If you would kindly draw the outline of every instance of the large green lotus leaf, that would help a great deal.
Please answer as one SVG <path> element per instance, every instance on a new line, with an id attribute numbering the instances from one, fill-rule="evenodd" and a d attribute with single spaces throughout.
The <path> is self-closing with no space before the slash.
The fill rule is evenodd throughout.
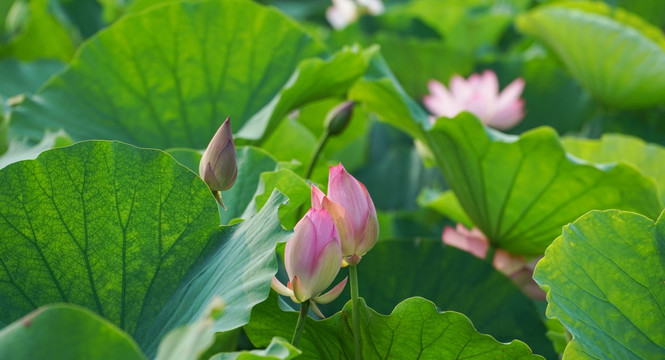
<path id="1" fill-rule="evenodd" d="M 665 268 L 665 215 L 661 215 L 656 222 L 642 215 L 616 210 L 590 212 L 564 228 L 562 235 L 555 240 L 536 267 L 534 278 L 548 293 L 547 316 L 558 318 L 575 337 L 565 350 L 564 359 L 661 359 L 665 354 Z"/>
<path id="2" fill-rule="evenodd" d="M 345 48 L 335 53 L 330 59 L 322 60 L 317 58 L 304 60 L 298 67 L 296 71 L 281 91 L 262 109 L 248 120 L 245 126 L 237 133 L 237 137 L 252 140 L 259 140 L 274 129 L 279 121 L 292 110 L 297 109 L 307 103 L 333 96 L 343 96 L 353 84 L 366 72 L 371 60 L 379 50 L 375 45 L 363 51 L 355 46 L 351 48 Z"/>
<path id="3" fill-rule="evenodd" d="M 418 202 L 420 206 L 433 210 L 442 215 L 447 217 L 453 221 L 460 223 L 469 228 L 473 228 L 473 222 L 466 213 L 456 197 L 453 191 L 449 190 L 443 192 L 433 191 L 435 190 L 426 189 L 418 196 Z"/>
<path id="4" fill-rule="evenodd" d="M 0 83 L 0 96 L 7 98 L 20 94 L 35 92 L 51 75 L 61 70 L 66 66 L 63 62 L 55 60 L 39 60 L 27 63 L 23 63 L 11 58 L 0 62 L 0 79 L 3 79 Z"/>
<path id="5" fill-rule="evenodd" d="M 349 91 L 349 98 L 362 103 L 367 111 L 377 114 L 379 119 L 405 132 L 415 139 L 424 140 L 425 136 L 422 129 L 429 126 L 429 119 L 426 112 L 414 101 L 408 96 L 388 67 L 385 60 L 380 55 L 376 55 L 371 61 L 367 73 Z"/>
<path id="6" fill-rule="evenodd" d="M 218 223 L 216 205 L 210 200 L 210 192 L 202 181 L 163 152 L 139 149 L 117 142 L 85 142 L 69 147 L 44 152 L 37 159 L 10 164 L 0 172 L 0 186 L 4 189 L 0 197 L 0 241 L 2 311 L 0 323 L 6 324 L 40 305 L 53 302 L 71 302 L 90 308 L 132 334 L 141 318 L 154 316 L 151 302 L 164 303 L 163 295 L 174 291 L 180 277 L 196 260 L 195 254 L 202 253 Z"/>
<path id="7" fill-rule="evenodd" d="M 562 143 L 566 151 L 578 157 L 591 162 L 598 163 L 623 162 L 632 165 L 645 175 L 652 178 L 655 182 L 660 194 L 661 202 L 665 204 L 665 148 L 659 145 L 647 143 L 641 139 L 635 137 L 618 134 L 604 134 L 601 139 L 563 138 Z"/>
<path id="8" fill-rule="evenodd" d="M 559 57 L 574 77 L 598 98 L 608 106 L 622 108 L 638 108 L 665 102 L 665 37 L 659 29 L 646 23 L 638 17 L 619 8 L 615 9 L 602 2 L 581 2 L 569 1 L 539 7 L 518 17 L 517 24 L 520 30 L 539 39 L 549 46 Z"/>
<path id="9" fill-rule="evenodd" d="M 297 105 L 302 96 L 322 96 L 330 84 L 337 93 L 341 88 L 332 73 L 318 86 L 311 83 L 312 79 L 293 80 L 292 75 L 296 70 L 310 75 L 309 70 L 337 70 L 330 63 L 340 66 L 335 59 L 325 61 L 314 59 L 297 66 L 304 59 L 323 52 L 323 47 L 294 22 L 276 10 L 243 0 L 211 0 L 194 2 L 171 2 L 146 11 L 126 16 L 90 39 L 82 46 L 68 69 L 54 78 L 36 95 L 28 99 L 14 113 L 16 131 L 32 137 L 41 136 L 44 127 L 62 127 L 76 140 L 96 138 L 121 140 L 139 145 L 162 148 L 177 147 L 204 148 L 227 115 L 231 116 L 233 129 L 235 133 L 247 120 L 275 99 L 278 111 L 286 110 L 279 104 Z M 298 87 L 279 93 L 290 77 Z M 364 59 L 363 54 L 349 50 L 340 55 L 348 60 L 347 54 Z M 262 123 L 247 131 L 255 136 L 267 124 Z"/>
<path id="10" fill-rule="evenodd" d="M 483 231 L 494 245 L 518 254 L 531 255 L 540 255 L 559 233 L 562 226 L 571 222 L 588 211 L 595 209 L 619 209 L 638 212 L 656 218 L 662 209 L 654 182 L 630 166 L 623 164 L 594 165 L 577 159 L 565 153 L 554 130 L 544 127 L 538 128 L 525 133 L 519 137 L 506 135 L 483 126 L 478 119 L 468 113 L 463 113 L 454 119 L 440 118 L 428 133 L 428 142 L 448 183 L 473 223 Z"/>
<path id="11" fill-rule="evenodd" d="M 256 210 L 245 213 L 252 200 L 260 182 L 260 177 L 263 172 L 274 171 L 277 166 L 277 161 L 269 154 L 262 149 L 250 146 L 241 146 L 237 148 L 237 159 L 238 172 L 236 181 L 231 189 L 222 192 L 223 201 L 227 207 L 226 211 L 219 205 L 221 224 L 227 224 L 232 220 L 238 218 L 248 218 L 256 214 Z M 195 173 L 199 172 L 199 164 L 202 154 L 198 150 L 179 148 L 167 150 L 175 159 Z M 266 199 L 271 195 L 268 192 Z"/>
<path id="12" fill-rule="evenodd" d="M 477 332 L 468 318 L 460 313 L 449 311 L 441 313 L 432 302 L 422 298 L 417 297 L 406 300 L 397 305 L 390 315 L 382 315 L 367 306 L 362 298 L 359 303 L 363 359 L 405 359 L 434 358 L 438 359 L 469 358 L 533 359 L 543 359 L 539 356 L 533 355 L 527 345 L 517 339 L 507 344 L 498 342 L 490 336 Z M 342 311 L 324 320 L 316 321 L 308 316 L 299 347 L 303 352 L 302 359 L 336 359 L 353 357 L 353 336 L 351 332 L 351 302 Z M 253 309 L 251 322 L 245 326 L 245 331 L 255 346 L 266 346 L 274 336 L 287 338 L 291 336 L 298 317 L 297 311 L 284 312 L 277 306 L 277 297 L 273 291 L 268 300 Z"/>
<path id="13" fill-rule="evenodd" d="M 23 360 L 46 359 L 61 360 L 142 360 L 146 358 L 131 337 L 106 320 L 86 309 L 75 305 L 65 304 L 57 304 L 42 307 L 9 325 L 0 331 L 0 359 Z"/>
<path id="14" fill-rule="evenodd" d="M 118 142 L 94 141 L 44 152 L 35 160 L 14 163 L 0 171 L 0 185 L 4 190 L 0 196 L 0 304 L 2 308 L 0 323 L 7 324 L 42 304 L 65 301 L 90 308 L 134 336 L 150 355 L 156 350 L 156 343 L 169 329 L 198 319 L 214 295 L 222 296 L 228 309 L 214 326 L 216 330 L 228 330 L 246 324 L 252 306 L 267 297 L 270 278 L 277 270 L 274 250 L 276 243 L 287 240 L 289 233 L 283 231 L 277 218 L 278 207 L 286 200 L 282 194 L 273 194 L 257 215 L 237 226 L 220 227 L 216 203 L 203 181 L 162 151 L 138 149 Z"/>
<path id="15" fill-rule="evenodd" d="M 491 264 L 457 248 L 446 246 L 440 241 L 418 239 L 418 241 L 390 240 L 379 241 L 373 249 L 363 258 L 358 271 L 359 294 L 365 299 L 366 303 L 379 313 L 389 313 L 398 303 L 412 296 L 418 296 L 431 300 L 439 309 L 464 313 L 473 323 L 475 328 L 480 332 L 489 334 L 502 342 L 508 342 L 514 339 L 519 339 L 527 343 L 534 352 L 549 358 L 557 357 L 552 344 L 546 336 L 547 330 L 541 315 L 532 301 L 527 297 L 505 276 L 493 268 Z M 350 291 L 348 285 L 341 296 L 328 306 L 320 306 L 325 314 L 331 314 L 335 311 L 341 310 L 350 297 Z M 334 283 L 341 281 L 349 272 L 343 268 Z"/>

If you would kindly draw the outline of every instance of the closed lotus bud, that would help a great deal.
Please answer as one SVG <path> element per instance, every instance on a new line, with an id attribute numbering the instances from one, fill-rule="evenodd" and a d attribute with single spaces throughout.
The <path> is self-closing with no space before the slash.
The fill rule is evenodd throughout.
<path id="1" fill-rule="evenodd" d="M 356 265 L 360 260 L 375 244 L 378 238 L 379 229 L 376 211 L 372 200 L 364 185 L 357 180 L 344 169 L 343 164 L 336 165 L 329 168 L 328 195 L 324 196 L 321 191 L 313 191 L 313 208 L 319 204 L 329 212 L 333 219 L 340 235 L 343 255 L 347 264 Z"/>
<path id="2" fill-rule="evenodd" d="M 328 113 L 324 122 L 324 126 L 327 131 L 330 135 L 337 135 L 341 133 L 346 127 L 352 118 L 355 101 L 346 101 L 331 109 Z"/>
<path id="3" fill-rule="evenodd" d="M 286 287 L 274 277 L 271 285 L 274 290 L 283 295 L 291 297 L 294 302 L 299 303 L 311 300 L 313 310 L 320 314 L 315 304 L 320 303 L 324 304 L 332 301 L 340 295 L 346 283 L 346 278 L 323 296 L 322 292 L 328 288 L 338 273 L 342 262 L 342 255 L 340 239 L 334 223 L 329 213 L 324 208 L 316 209 L 312 208 L 306 214 L 295 226 L 293 236 L 286 244 L 284 257 L 286 270 L 290 281 Z"/>
<path id="4" fill-rule="evenodd" d="M 215 195 L 222 206 L 223 206 L 219 192 L 230 189 L 236 181 L 237 171 L 236 152 L 231 130 L 230 117 L 229 116 L 217 131 L 205 151 L 201 159 L 199 166 L 199 171 L 200 175 Z"/>

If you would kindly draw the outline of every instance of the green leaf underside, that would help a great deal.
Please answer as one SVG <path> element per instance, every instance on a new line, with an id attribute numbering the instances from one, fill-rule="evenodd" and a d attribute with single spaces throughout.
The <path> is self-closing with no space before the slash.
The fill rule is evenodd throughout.
<path id="1" fill-rule="evenodd" d="M 665 273 L 665 218 L 662 214 L 657 223 L 639 214 L 614 210 L 590 212 L 563 229 L 562 235 L 555 240 L 537 266 L 533 277 L 548 291 L 548 316 L 558 318 L 575 337 L 566 349 L 564 358 L 578 359 L 656 359 L 665 356 Z"/>
<path id="2" fill-rule="evenodd" d="M 522 31 L 537 38 L 545 43 L 556 53 L 576 79 L 608 106 L 624 108 L 635 108 L 653 105 L 665 101 L 665 73 L 659 70 L 665 67 L 665 38 L 661 31 L 622 9 L 613 9 L 602 2 L 574 2 L 570 1 L 539 7 L 518 17 L 517 24 Z"/>
<path id="3" fill-rule="evenodd" d="M 297 358 L 302 352 L 283 338 L 275 337 L 271 341 L 266 347 L 266 349 L 246 351 L 244 351 L 233 353 L 225 353 L 215 356 L 210 360 L 255 360 L 259 359 L 282 360 L 287 360 Z"/>
<path id="4" fill-rule="evenodd" d="M 46 132 L 42 140 L 37 145 L 30 145 L 24 141 L 15 139 L 9 143 L 7 151 L 4 154 L 0 155 L 0 169 L 1 169 L 12 163 L 23 160 L 34 159 L 42 152 L 56 147 L 62 146 L 71 145 L 71 141 L 65 132 L 61 130 L 56 132 Z"/>
<path id="5" fill-rule="evenodd" d="M 138 145 L 162 148 L 175 147 L 204 148 L 227 115 L 231 116 L 234 132 L 269 102 L 287 81 L 301 60 L 321 53 L 324 49 L 298 25 L 275 9 L 239 0 L 196 2 L 174 2 L 123 18 L 99 33 L 83 45 L 69 68 L 49 82 L 41 91 L 18 108 L 14 115 L 21 127 L 17 130 L 32 137 L 39 136 L 44 127 L 63 127 L 75 140 L 95 138 L 123 140 Z"/>
<path id="6" fill-rule="evenodd" d="M 88 359 L 123 360 L 142 360 L 146 359 L 134 341 L 125 333 L 106 320 L 86 309 L 78 306 L 65 304 L 43 306 L 0 331 L 0 359 L 23 360 L 46 359 L 59 360 Z"/>
<path id="7" fill-rule="evenodd" d="M 172 328 L 192 322 L 201 317 L 214 297 L 219 295 L 226 304 L 224 311 L 216 321 L 213 328 L 215 332 L 235 329 L 249 322 L 251 308 L 267 298 L 270 287 L 270 280 L 277 271 L 277 260 L 275 256 L 275 247 L 277 243 L 288 241 L 292 233 L 283 230 L 278 218 L 278 208 L 288 199 L 282 194 L 274 190 L 259 213 L 247 220 L 233 226 L 221 227 L 212 236 L 213 244 L 182 281 L 167 303 L 162 307 L 159 314 L 148 331 L 135 334 L 137 341 L 145 347 L 149 355 L 156 349 L 158 341 Z"/>
<path id="8" fill-rule="evenodd" d="M 465 315 L 451 311 L 439 313 L 433 303 L 425 299 L 416 297 L 399 303 L 390 315 L 381 315 L 365 305 L 364 300 L 360 299 L 360 320 L 363 346 L 362 351 L 363 359 L 385 359 L 389 358 L 402 359 L 431 358 L 443 359 L 456 358 L 460 359 L 481 358 L 526 359 L 541 359 L 541 356 L 533 355 L 527 345 L 517 340 L 507 344 L 500 343 L 490 336 L 478 333 Z M 349 302 L 342 312 L 321 321 L 316 321 L 308 317 L 300 344 L 304 359 L 336 359 L 353 357 L 351 325 L 351 303 Z M 272 292 L 267 301 L 255 307 L 252 313 L 252 321 L 244 327 L 250 339 L 255 346 L 266 346 L 273 336 L 289 337 L 294 329 L 298 316 L 296 312 L 285 312 L 278 308 L 276 293 Z"/>
<path id="9" fill-rule="evenodd" d="M 508 136 L 485 127 L 471 114 L 464 113 L 453 119 L 440 118 L 427 135 L 429 143 L 446 179 L 468 215 L 496 246 L 518 254 L 533 255 L 540 254 L 560 232 L 561 226 L 571 222 L 589 210 L 612 208 L 638 212 L 654 218 L 660 213 L 661 207 L 654 181 L 645 177 L 633 168 L 622 164 L 592 165 L 576 159 L 565 153 L 554 131 L 549 128 L 540 128 L 524 133 L 521 137 Z"/>
<path id="10" fill-rule="evenodd" d="M 274 193 L 257 216 L 235 227 L 220 227 L 216 203 L 202 180 L 162 151 L 138 149 L 118 142 L 94 141 L 45 152 L 35 160 L 15 163 L 0 171 L 0 186 L 5 189 L 0 196 L 0 303 L 2 310 L 0 324 L 7 324 L 42 304 L 57 302 L 71 302 L 90 308 L 134 336 L 148 353 L 156 351 L 157 342 L 173 327 L 196 320 L 214 295 L 222 296 L 228 308 L 215 326 L 215 330 L 229 330 L 248 322 L 251 307 L 267 297 L 270 279 L 277 269 L 274 251 L 276 243 L 287 240 L 289 233 L 282 230 L 277 217 L 277 209 L 286 197 Z"/>
<path id="11" fill-rule="evenodd" d="M 528 344 L 535 353 L 551 358 L 556 356 L 551 343 L 545 335 L 547 330 L 538 311 L 533 304 L 508 278 L 493 268 L 490 263 L 475 257 L 471 254 L 453 247 L 444 245 L 440 240 L 436 241 L 419 239 L 418 241 L 389 240 L 379 241 L 373 249 L 364 257 L 358 270 L 359 292 L 369 306 L 380 313 L 389 313 L 398 303 L 411 296 L 418 296 L 431 300 L 440 310 L 460 312 L 469 318 L 479 332 L 486 333 L 503 342 L 518 339 Z M 341 296 L 326 308 L 322 307 L 324 315 L 342 308 L 349 297 L 349 289 L 345 289 Z M 343 268 L 333 284 L 338 282 L 348 275 L 348 271 Z"/>
<path id="12" fill-rule="evenodd" d="M 655 180 L 655 184 L 659 191 L 661 202 L 665 204 L 665 161 L 665 148 L 659 145 L 648 143 L 638 138 L 630 136 L 618 134 L 604 134 L 601 139 L 563 138 L 562 143 L 566 151 L 578 157 L 588 161 L 596 163 L 623 162 L 633 166 L 645 175 Z"/>

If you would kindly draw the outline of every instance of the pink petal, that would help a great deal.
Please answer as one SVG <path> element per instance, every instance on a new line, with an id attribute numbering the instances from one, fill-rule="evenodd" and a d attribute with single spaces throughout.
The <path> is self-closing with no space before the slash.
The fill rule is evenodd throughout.
<path id="1" fill-rule="evenodd" d="M 316 303 L 323 304 L 327 304 L 335 300 L 342 292 L 347 282 L 348 278 L 349 277 L 345 277 L 344 280 L 339 283 L 333 288 L 326 293 L 322 295 L 318 296 L 313 299 Z"/>
<path id="2" fill-rule="evenodd" d="M 351 0 L 333 0 L 333 5 L 327 8 L 326 13 L 326 18 L 333 28 L 337 29 L 341 29 L 345 27 L 349 24 L 356 20 L 357 16 L 357 7 L 355 3 Z"/>
<path id="3" fill-rule="evenodd" d="M 303 285 L 311 296 L 317 296 L 330 286 L 337 275 L 340 269 L 342 261 L 342 255 L 341 246 L 338 239 L 334 239 L 337 241 L 330 241 L 321 251 L 316 262 L 317 266 L 306 281 L 303 277 Z"/>
<path id="4" fill-rule="evenodd" d="M 471 80 L 477 78 L 473 75 L 469 78 L 469 83 L 465 79 L 458 75 L 456 75 L 451 78 L 450 84 L 450 88 L 452 96 L 456 102 L 461 103 L 465 103 L 471 96 L 472 92 Z"/>
<path id="5" fill-rule="evenodd" d="M 519 100 L 501 108 L 497 109 L 494 115 L 486 124 L 492 127 L 500 130 L 504 130 L 509 129 L 515 126 L 520 123 L 524 116 L 523 108 L 524 104 L 523 100 L 519 99 Z"/>
<path id="6" fill-rule="evenodd" d="M 321 209 L 322 207 L 322 202 L 325 195 L 320 189 L 313 184 L 311 186 L 311 204 L 312 208 L 317 209 Z"/>
<path id="7" fill-rule="evenodd" d="M 367 197 L 362 185 L 344 169 L 343 164 L 338 165 L 330 168 L 328 187 L 328 198 L 342 206 L 346 212 L 354 235 L 361 233 L 364 227 L 370 208 Z"/>
<path id="8" fill-rule="evenodd" d="M 294 296 L 294 292 L 290 289 L 281 283 L 274 275 L 271 281 L 271 288 L 277 292 L 279 294 L 286 296 L 292 297 Z"/>
<path id="9" fill-rule="evenodd" d="M 501 249 L 497 249 L 495 253 L 494 258 L 492 262 L 495 268 L 507 276 L 510 276 L 515 273 L 523 269 L 526 263 L 524 257 L 513 254 Z"/>
<path id="10" fill-rule="evenodd" d="M 480 233 L 482 236 L 477 235 L 480 231 L 474 228 L 475 232 L 466 230 L 463 226 L 458 225 L 457 230 L 450 227 L 446 227 L 443 232 L 442 237 L 444 243 L 468 252 L 479 258 L 484 259 L 486 255 L 489 246 L 489 242 L 485 236 Z"/>
<path id="11" fill-rule="evenodd" d="M 297 302 L 303 302 L 311 298 L 311 293 L 308 292 L 303 286 L 301 282 L 298 277 L 299 276 L 295 276 L 292 281 L 291 284 L 293 288 L 294 295 Z"/>
<path id="12" fill-rule="evenodd" d="M 497 102 L 497 106 L 500 108 L 504 107 L 519 100 L 524 88 L 525 84 L 524 80 L 521 78 L 517 78 L 512 82 L 499 94 Z"/>

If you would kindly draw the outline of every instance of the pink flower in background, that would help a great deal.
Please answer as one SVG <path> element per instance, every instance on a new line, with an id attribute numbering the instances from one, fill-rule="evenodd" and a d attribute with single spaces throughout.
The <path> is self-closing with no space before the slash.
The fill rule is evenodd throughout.
<path id="1" fill-rule="evenodd" d="M 531 298 L 541 300 L 545 300 L 545 294 L 539 287 L 532 278 L 535 267 L 540 258 L 536 258 L 527 263 L 524 257 L 513 254 L 501 249 L 497 249 L 492 260 L 492 265 L 499 271 L 511 279 L 525 294 Z M 442 235 L 442 239 L 445 244 L 455 247 L 468 252 L 481 259 L 485 259 L 490 244 L 486 236 L 477 228 L 469 230 L 459 223 L 455 229 L 447 226 L 444 230 Z"/>
<path id="2" fill-rule="evenodd" d="M 342 264 L 342 250 L 339 235 L 330 214 L 323 208 L 311 208 L 301 220 L 295 226 L 293 236 L 286 244 L 284 258 L 286 271 L 290 280 L 286 287 L 273 276 L 271 287 L 280 294 L 290 297 L 294 302 L 299 303 L 311 300 L 312 309 L 322 317 L 315 303 L 329 303 L 340 295 L 347 281 L 345 279 L 324 295 L 320 294 L 328 288 L 337 275 Z"/>
<path id="3" fill-rule="evenodd" d="M 484 124 L 497 129 L 504 130 L 516 126 L 524 116 L 524 101 L 520 97 L 525 85 L 524 80 L 520 78 L 516 79 L 500 92 L 496 74 L 492 71 L 487 70 L 481 74 L 473 74 L 466 80 L 458 75 L 453 76 L 450 82 L 450 90 L 436 80 L 429 80 L 428 87 L 430 94 L 423 97 L 423 102 L 429 111 L 437 117 L 443 116 L 451 118 L 463 111 L 471 112 L 479 118 Z"/>
<path id="4" fill-rule="evenodd" d="M 326 18 L 333 28 L 338 29 L 343 29 L 358 18 L 361 13 L 366 12 L 372 15 L 378 15 L 384 12 L 384 6 L 381 0 L 332 0 L 332 5 L 326 10 Z"/>

